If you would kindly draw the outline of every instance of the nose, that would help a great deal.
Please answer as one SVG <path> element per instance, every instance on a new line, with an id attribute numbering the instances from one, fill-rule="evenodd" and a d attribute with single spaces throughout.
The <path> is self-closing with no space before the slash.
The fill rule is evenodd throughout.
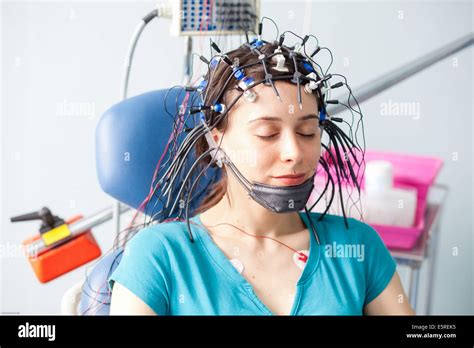
<path id="1" fill-rule="evenodd" d="M 285 132 L 280 139 L 281 142 L 280 147 L 280 157 L 281 161 L 286 162 L 293 162 L 296 164 L 300 164 L 303 160 L 304 153 L 303 150 L 303 145 L 299 139 L 297 138 L 297 134 L 293 132 Z"/>

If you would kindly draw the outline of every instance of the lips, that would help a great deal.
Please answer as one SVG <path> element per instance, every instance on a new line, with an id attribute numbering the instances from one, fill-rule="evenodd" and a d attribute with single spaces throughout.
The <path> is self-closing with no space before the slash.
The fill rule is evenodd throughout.
<path id="1" fill-rule="evenodd" d="M 282 184 L 286 186 L 291 186 L 298 185 L 304 182 L 305 180 L 305 175 L 306 174 L 303 173 L 299 174 L 290 174 L 282 176 L 277 177 L 273 177 L 277 180 Z"/>

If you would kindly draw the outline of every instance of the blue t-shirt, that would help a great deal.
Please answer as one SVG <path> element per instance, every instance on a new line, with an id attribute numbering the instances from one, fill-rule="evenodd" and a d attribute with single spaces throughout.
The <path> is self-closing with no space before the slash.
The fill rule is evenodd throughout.
<path id="1" fill-rule="evenodd" d="M 152 225 L 141 230 L 127 242 L 121 261 L 107 281 L 111 291 L 116 280 L 142 300 L 159 315 L 269 315 L 273 314 L 256 295 L 251 285 L 236 268 L 212 239 L 197 215 L 190 219 L 194 242 L 190 240 L 186 222 L 170 222 Z M 362 315 L 364 306 L 373 300 L 385 289 L 395 272 L 396 264 L 377 232 L 371 226 L 348 217 L 349 230 L 345 229 L 343 217 L 327 214 L 320 222 L 316 221 L 321 214 L 316 212 L 309 213 L 317 232 L 321 244 L 319 246 L 313 233 L 305 212 L 298 212 L 310 232 L 310 245 L 309 256 L 297 283 L 295 298 L 290 315 Z"/>

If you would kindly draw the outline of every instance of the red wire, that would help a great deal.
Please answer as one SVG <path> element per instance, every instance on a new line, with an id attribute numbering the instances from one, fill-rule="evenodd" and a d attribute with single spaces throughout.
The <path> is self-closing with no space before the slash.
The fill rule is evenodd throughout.
<path id="1" fill-rule="evenodd" d="M 244 233 L 248 235 L 253 237 L 258 238 L 270 239 L 286 247 L 299 255 L 299 260 L 306 262 L 307 258 L 308 258 L 307 255 L 299 251 L 280 241 L 274 238 L 267 236 L 259 236 L 248 233 L 241 229 L 237 227 L 227 223 L 220 223 L 222 224 L 213 225 L 216 226 L 226 224 L 238 229 L 239 230 Z"/>
<path id="2" fill-rule="evenodd" d="M 155 168 L 155 169 L 149 192 L 147 196 L 144 201 L 140 204 L 127 228 L 128 230 L 132 226 L 138 214 L 138 212 L 142 210 L 145 204 L 149 201 L 153 194 L 153 193 L 159 186 L 154 189 L 153 184 L 155 182 L 161 163 L 175 135 L 180 133 L 184 125 L 184 112 L 180 112 L 180 123 L 179 128 L 177 132 L 172 132 L 165 148 Z M 183 101 L 181 110 L 184 110 L 187 106 L 189 98 L 190 92 L 187 92 Z"/>

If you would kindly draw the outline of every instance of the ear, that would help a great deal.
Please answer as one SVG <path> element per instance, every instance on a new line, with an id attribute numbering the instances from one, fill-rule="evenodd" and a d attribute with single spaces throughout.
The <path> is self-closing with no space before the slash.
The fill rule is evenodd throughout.
<path id="1" fill-rule="evenodd" d="M 221 132 L 215 128 L 211 130 L 211 135 L 216 144 L 219 145 L 220 142 L 222 137 L 222 132 Z"/>

